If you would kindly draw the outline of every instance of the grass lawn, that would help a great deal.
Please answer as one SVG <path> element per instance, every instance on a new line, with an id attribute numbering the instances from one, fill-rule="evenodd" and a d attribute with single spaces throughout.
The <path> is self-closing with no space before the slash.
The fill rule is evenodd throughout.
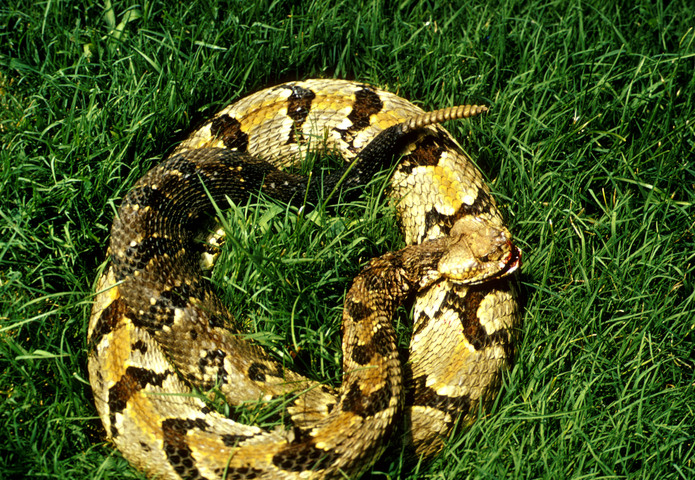
<path id="1" fill-rule="evenodd" d="M 695 8 L 690 1 L 583 2 L 575 1 L 312 1 L 300 6 L 285 0 L 162 2 L 8 0 L 0 6 L 0 423 L 0 478 L 92 479 L 143 478 L 104 439 L 86 378 L 86 329 L 94 280 L 103 261 L 114 210 L 129 187 L 202 120 L 226 104 L 260 88 L 287 80 L 322 77 L 358 79 L 398 93 L 428 109 L 484 101 L 492 110 L 482 118 L 447 125 L 485 172 L 525 256 L 520 281 L 525 305 L 517 358 L 496 403 L 473 427 L 452 437 L 445 452 L 430 466 L 403 468 L 398 457 L 386 458 L 375 467 L 371 478 L 693 479 L 695 473 Z M 327 382 L 339 377 L 339 323 L 345 289 L 367 259 L 397 247 L 391 207 L 380 199 L 381 178 L 343 216 L 302 221 L 279 206 L 240 207 L 229 214 L 236 236 L 213 277 L 236 317 L 248 324 L 277 353 L 298 352 L 297 364 Z"/>

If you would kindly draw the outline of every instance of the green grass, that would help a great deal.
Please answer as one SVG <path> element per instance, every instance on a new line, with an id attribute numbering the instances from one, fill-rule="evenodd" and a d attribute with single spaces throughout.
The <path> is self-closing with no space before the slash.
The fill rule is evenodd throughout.
<path id="1" fill-rule="evenodd" d="M 103 438 L 86 379 L 86 327 L 95 272 L 103 260 L 114 210 L 127 189 L 197 123 L 224 105 L 258 88 L 287 80 L 314 77 L 343 77 L 373 83 L 433 108 L 474 101 L 488 101 L 492 111 L 482 119 L 447 125 L 487 174 L 524 256 L 521 284 L 526 305 L 516 362 L 494 407 L 469 430 L 452 437 L 445 453 L 432 465 L 403 470 L 395 457 L 376 466 L 372 478 L 507 478 L 695 479 L 695 29 L 695 9 L 688 1 L 588 2 L 451 2 L 313 1 L 299 7 L 284 1 L 184 2 L 107 3 L 11 0 L 0 6 L 0 433 L 0 478 L 141 478 Z M 352 277 L 368 259 L 397 246 L 389 206 L 370 197 L 355 203 L 344 216 L 298 219 L 280 206 L 232 211 L 237 249 L 230 248 L 214 278 L 236 314 L 278 352 L 298 352 L 297 365 L 330 382 L 337 374 L 341 298 Z"/>

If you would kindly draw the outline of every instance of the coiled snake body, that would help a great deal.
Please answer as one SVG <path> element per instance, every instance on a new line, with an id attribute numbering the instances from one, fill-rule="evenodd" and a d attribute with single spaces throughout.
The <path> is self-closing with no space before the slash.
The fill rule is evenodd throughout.
<path id="1" fill-rule="evenodd" d="M 438 122 L 475 115 L 487 109 L 474 105 L 427 113 L 398 96 L 362 84 L 339 80 L 308 80 L 262 90 L 225 108 L 182 143 L 167 160 L 147 173 L 126 195 L 112 228 L 108 262 L 98 284 L 89 327 L 89 373 L 98 411 L 109 437 L 132 464 L 158 479 L 357 478 L 380 456 L 397 425 L 406 424 L 404 438 L 417 455 L 428 457 L 437 452 L 455 423 L 472 422 L 480 403 L 488 400 L 499 384 L 500 372 L 512 358 L 511 330 L 520 316 L 510 274 L 520 265 L 520 256 L 480 172 Z M 319 201 L 323 192 L 359 186 L 403 154 L 390 181 L 390 195 L 394 200 L 407 247 L 372 260 L 355 279 L 346 297 L 343 316 L 343 382 L 337 393 L 283 367 L 233 329 L 231 317 L 202 275 L 199 229 L 216 204 L 245 202 L 256 191 L 298 205 Z M 268 431 L 221 416 L 190 390 L 192 385 L 202 392 L 216 387 L 230 404 L 293 395 L 289 409 L 294 428 Z M 320 183 L 282 171 L 311 146 L 311 140 L 341 153 L 348 165 Z M 396 306 L 412 301 L 413 333 L 407 364 L 400 361 L 391 320 Z"/>

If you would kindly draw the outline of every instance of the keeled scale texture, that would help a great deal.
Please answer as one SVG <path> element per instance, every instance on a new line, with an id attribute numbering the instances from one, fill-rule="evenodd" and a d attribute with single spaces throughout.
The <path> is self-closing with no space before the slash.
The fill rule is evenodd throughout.
<path id="1" fill-rule="evenodd" d="M 394 420 L 402 410 L 407 426 L 405 435 L 417 454 L 429 456 L 437 452 L 456 421 L 468 422 L 498 385 L 500 371 L 512 357 L 511 330 L 518 320 L 519 309 L 509 275 L 519 266 L 519 255 L 480 173 L 445 130 L 429 123 L 445 120 L 440 113 L 431 118 L 406 100 L 368 86 L 340 80 L 312 80 L 274 87 L 249 96 L 224 109 L 184 141 L 170 158 L 144 176 L 126 196 L 113 226 L 107 268 L 99 283 L 89 327 L 90 354 L 89 371 L 97 407 L 108 435 L 131 463 L 158 478 L 286 478 L 356 478 L 380 455 L 397 425 Z M 355 280 L 346 297 L 343 318 L 343 382 L 337 394 L 277 364 L 256 347 L 229 331 L 230 316 L 201 275 L 200 257 L 204 249 L 196 240 L 215 203 L 242 202 L 258 190 L 292 203 L 320 197 L 319 186 L 279 170 L 300 158 L 305 150 L 326 145 L 356 164 L 326 179 L 327 188 L 333 188 L 347 171 L 347 186 L 361 185 L 399 153 L 404 154 L 390 183 L 408 248 L 374 259 Z M 218 415 L 191 393 L 189 382 L 204 390 L 217 386 L 231 405 L 250 400 L 267 400 L 292 392 L 299 395 L 290 409 L 296 430 L 267 432 Z M 391 321 L 396 306 L 413 300 L 414 330 L 407 364 L 401 365 Z M 455 117 L 479 114 L 485 107 L 472 107 Z"/>

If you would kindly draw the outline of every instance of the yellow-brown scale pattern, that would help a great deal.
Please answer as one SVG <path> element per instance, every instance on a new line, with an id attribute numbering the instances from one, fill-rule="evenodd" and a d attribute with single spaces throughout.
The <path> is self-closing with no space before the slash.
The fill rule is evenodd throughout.
<path id="1" fill-rule="evenodd" d="M 513 357 L 512 331 L 521 314 L 513 285 L 513 273 L 520 265 L 520 251 L 516 248 L 480 172 L 447 131 L 438 125 L 443 121 L 476 115 L 487 110 L 484 106 L 463 106 L 427 113 L 401 97 L 363 84 L 339 80 L 309 80 L 268 88 L 237 101 L 200 127 L 163 162 L 145 175 L 127 194 L 113 223 L 107 264 L 98 284 L 89 326 L 89 373 L 97 408 L 108 437 L 131 463 L 153 477 L 165 479 L 357 478 L 381 455 L 391 436 L 399 430 L 414 455 L 428 458 L 438 452 L 454 424 L 472 422 L 480 403 L 488 401 L 500 383 L 500 373 Z M 233 330 L 231 316 L 202 275 L 199 230 L 217 204 L 245 202 L 256 191 L 294 204 L 321 199 L 322 189 L 346 189 L 363 184 L 400 157 L 389 185 L 407 247 L 373 260 L 355 279 L 346 297 L 343 316 L 343 381 L 338 393 L 282 366 Z M 289 410 L 295 429 L 267 431 L 219 415 L 191 393 L 193 384 L 199 391 L 216 387 L 230 404 L 297 395 Z M 282 170 L 318 147 L 339 151 L 347 165 L 319 185 Z M 407 363 L 401 362 L 391 321 L 397 306 L 412 303 L 414 327 Z"/>

